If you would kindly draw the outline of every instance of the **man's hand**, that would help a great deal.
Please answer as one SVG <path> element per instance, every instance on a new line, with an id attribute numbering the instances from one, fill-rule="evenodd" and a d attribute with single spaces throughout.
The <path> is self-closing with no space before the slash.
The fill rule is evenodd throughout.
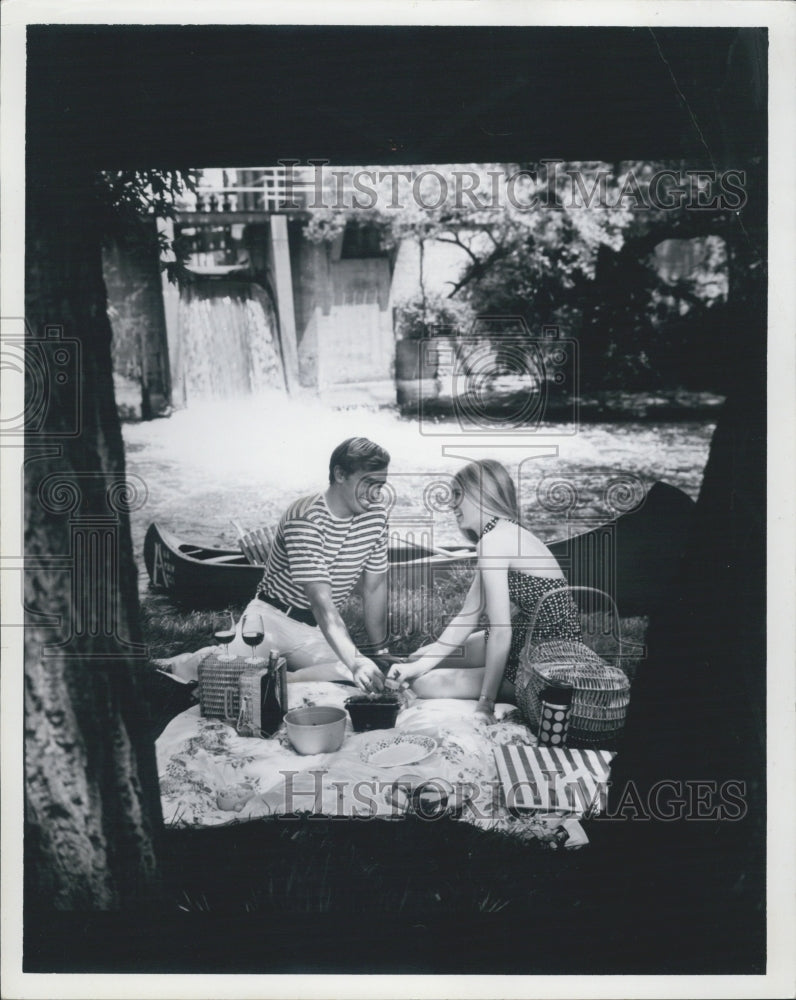
<path id="1" fill-rule="evenodd" d="M 384 676 L 376 663 L 364 656 L 358 655 L 355 660 L 352 671 L 354 679 L 358 686 L 366 691 L 373 691 L 380 692 L 384 687 Z"/>

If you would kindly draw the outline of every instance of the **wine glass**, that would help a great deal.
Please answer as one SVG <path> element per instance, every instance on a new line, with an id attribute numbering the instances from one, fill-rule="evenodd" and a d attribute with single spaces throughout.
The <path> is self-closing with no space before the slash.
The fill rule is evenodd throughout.
<path id="1" fill-rule="evenodd" d="M 235 623 L 233 614 L 230 611 L 230 623 L 228 627 L 223 627 L 215 632 L 214 636 L 217 641 L 222 644 L 225 650 L 224 652 L 219 654 L 217 658 L 220 662 L 231 662 L 236 658 L 225 651 L 235 637 Z"/>
<path id="2" fill-rule="evenodd" d="M 249 612 L 243 615 L 242 624 L 242 640 L 251 648 L 253 653 L 255 648 L 263 642 L 265 636 L 265 632 L 263 620 L 260 614 L 255 612 Z M 253 655 L 245 660 L 246 664 L 255 665 L 265 661 L 261 658 Z"/>

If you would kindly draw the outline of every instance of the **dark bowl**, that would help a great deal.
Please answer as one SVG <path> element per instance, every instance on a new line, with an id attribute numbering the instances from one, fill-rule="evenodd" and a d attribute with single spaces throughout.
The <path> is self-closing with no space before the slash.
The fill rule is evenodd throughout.
<path id="1" fill-rule="evenodd" d="M 353 729 L 358 732 L 380 729 L 386 729 L 393 728 L 398 714 L 401 708 L 401 701 L 395 696 L 378 696 L 372 699 L 366 695 L 359 695 L 346 699 L 345 706 L 351 718 Z"/>

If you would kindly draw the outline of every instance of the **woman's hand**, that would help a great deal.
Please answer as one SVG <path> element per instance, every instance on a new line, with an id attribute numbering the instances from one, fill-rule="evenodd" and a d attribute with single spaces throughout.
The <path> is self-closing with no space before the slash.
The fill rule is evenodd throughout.
<path id="1" fill-rule="evenodd" d="M 408 683 L 423 675 L 435 667 L 450 654 L 450 649 L 442 646 L 438 640 L 420 647 L 405 658 L 405 663 L 393 665 L 388 674 L 388 679 L 401 683 Z"/>
<path id="2" fill-rule="evenodd" d="M 438 658 L 428 657 L 415 659 L 411 661 L 407 657 L 407 662 L 395 664 L 391 667 L 387 675 L 387 680 L 397 685 L 411 682 L 426 673 L 434 667 L 438 661 Z"/>
<path id="3" fill-rule="evenodd" d="M 477 704 L 474 716 L 476 723 L 481 722 L 485 724 L 494 724 L 496 720 L 494 714 L 494 702 L 492 699 L 482 696 L 479 700 Z"/>

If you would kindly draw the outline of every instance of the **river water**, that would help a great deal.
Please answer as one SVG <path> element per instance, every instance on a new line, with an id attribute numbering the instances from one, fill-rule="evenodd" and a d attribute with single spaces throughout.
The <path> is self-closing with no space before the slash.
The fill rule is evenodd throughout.
<path id="1" fill-rule="evenodd" d="M 330 409 L 311 396 L 289 399 L 275 391 L 257 396 L 198 405 L 151 422 L 124 424 L 128 473 L 138 475 L 146 483 L 147 501 L 131 515 L 133 542 L 145 590 L 146 580 L 141 553 L 147 524 L 156 520 L 180 535 L 217 544 L 236 544 L 232 518 L 248 527 L 274 523 L 288 503 L 300 494 L 324 488 L 328 480 L 328 457 L 335 445 L 349 436 L 364 435 L 378 442 L 391 453 L 392 520 L 408 526 L 432 523 L 434 541 L 441 544 L 461 541 L 454 520 L 443 499 L 450 475 L 469 458 L 498 457 L 519 481 L 521 505 L 531 527 L 547 542 L 566 533 L 566 518 L 593 524 L 593 519 L 605 520 L 640 499 L 653 482 L 663 479 L 697 500 L 714 424 L 706 422 L 671 423 L 549 424 L 528 432 L 510 430 L 481 436 L 465 435 L 454 420 L 430 424 L 404 419 L 390 409 Z"/>

